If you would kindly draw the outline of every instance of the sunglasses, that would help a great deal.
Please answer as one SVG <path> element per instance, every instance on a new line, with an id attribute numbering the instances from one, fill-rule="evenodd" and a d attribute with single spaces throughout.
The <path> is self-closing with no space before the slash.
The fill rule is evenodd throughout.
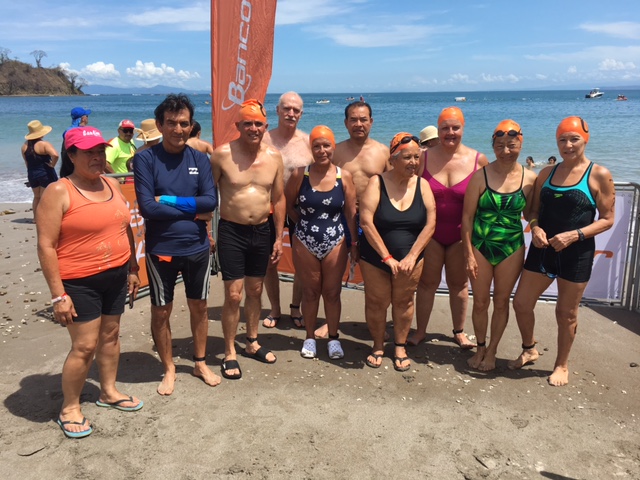
<path id="1" fill-rule="evenodd" d="M 496 131 L 493 135 L 494 139 L 496 137 L 502 137 L 505 135 L 507 135 L 511 137 L 516 137 L 523 134 L 522 133 L 521 131 L 510 130 L 508 131 Z"/>
<path id="2" fill-rule="evenodd" d="M 128 134 L 133 133 L 134 129 L 132 128 L 121 128 L 121 131 L 124 133 Z"/>
<path id="3" fill-rule="evenodd" d="M 418 137 L 414 136 L 405 136 L 396 144 L 390 149 L 390 154 L 392 154 L 398 149 L 400 145 L 407 144 L 413 141 L 418 145 L 420 145 L 420 141 Z"/>
<path id="4" fill-rule="evenodd" d="M 541 255 L 540 264 L 539 268 L 540 272 L 548 277 L 548 278 L 553 279 L 557 278 L 560 273 L 560 266 L 558 261 L 560 256 L 561 252 L 557 252 L 555 260 L 556 265 L 557 273 L 552 273 L 547 271 L 544 266 L 546 254 L 548 248 L 544 248 Z"/>

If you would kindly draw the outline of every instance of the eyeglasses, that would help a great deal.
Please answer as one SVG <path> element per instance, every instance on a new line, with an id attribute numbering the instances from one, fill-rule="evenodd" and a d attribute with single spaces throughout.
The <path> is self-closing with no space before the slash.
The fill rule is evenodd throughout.
<path id="1" fill-rule="evenodd" d="M 507 135 L 511 137 L 516 137 L 523 134 L 522 133 L 521 131 L 510 130 L 508 131 L 503 131 L 499 130 L 501 131 L 496 131 L 493 135 L 494 139 L 496 137 L 502 137 L 505 135 Z"/>
<path id="2" fill-rule="evenodd" d="M 134 129 L 132 128 L 121 128 L 121 131 L 126 134 L 130 134 L 133 133 Z"/>
<path id="3" fill-rule="evenodd" d="M 418 145 L 420 145 L 420 141 L 418 137 L 414 136 L 405 136 L 396 144 L 390 149 L 390 154 L 392 154 L 398 149 L 400 145 L 407 144 L 413 141 Z"/>
<path id="4" fill-rule="evenodd" d="M 549 278 L 553 279 L 557 278 L 560 273 L 560 267 L 559 260 L 561 252 L 556 252 L 555 257 L 555 261 L 557 273 L 552 273 L 547 271 L 544 266 L 546 254 L 548 247 L 543 249 L 540 260 L 540 264 L 539 269 L 541 273 L 545 275 Z"/>

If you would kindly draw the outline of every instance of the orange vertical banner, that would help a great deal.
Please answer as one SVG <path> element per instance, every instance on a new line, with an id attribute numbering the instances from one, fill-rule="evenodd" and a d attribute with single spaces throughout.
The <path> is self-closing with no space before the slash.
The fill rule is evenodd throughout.
<path id="1" fill-rule="evenodd" d="M 229 142 L 239 135 L 235 126 L 236 115 L 240 104 L 251 97 L 263 102 L 271 76 L 276 8 L 276 0 L 211 0 L 212 112 L 213 139 L 216 146 Z"/>

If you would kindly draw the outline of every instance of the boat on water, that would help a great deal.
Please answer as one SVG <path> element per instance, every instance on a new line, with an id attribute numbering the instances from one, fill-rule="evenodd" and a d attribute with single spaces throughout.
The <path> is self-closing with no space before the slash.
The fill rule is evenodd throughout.
<path id="1" fill-rule="evenodd" d="M 455 101 L 458 102 L 465 102 L 467 101 L 466 97 L 462 96 L 458 97 L 455 97 Z"/>
<path id="2" fill-rule="evenodd" d="M 316 104 L 326 104 L 330 103 L 330 100 L 326 99 L 322 99 L 317 101 L 316 100 Z"/>
<path id="3" fill-rule="evenodd" d="M 351 96 L 352 97 L 348 97 L 347 96 L 346 101 L 354 101 L 355 99 L 355 97 Z"/>
<path id="4" fill-rule="evenodd" d="M 589 93 L 585 95 L 585 98 L 589 99 L 592 98 L 599 98 L 603 96 L 604 94 L 604 92 L 602 92 L 598 89 L 600 88 L 593 88 Z"/>
<path id="5" fill-rule="evenodd" d="M 617 97 L 617 101 L 627 101 L 628 99 L 625 95 L 621 94 L 620 93 Z"/>

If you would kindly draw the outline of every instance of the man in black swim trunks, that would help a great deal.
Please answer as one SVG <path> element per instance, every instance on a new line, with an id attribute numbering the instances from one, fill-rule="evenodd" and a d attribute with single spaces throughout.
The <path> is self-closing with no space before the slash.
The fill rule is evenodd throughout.
<path id="1" fill-rule="evenodd" d="M 276 264 L 282 255 L 282 242 L 285 208 L 282 155 L 276 149 L 261 141 L 268 126 L 263 106 L 256 100 L 248 100 L 241 105 L 236 126 L 241 134 L 239 138 L 216 149 L 211 158 L 213 174 L 220 193 L 220 218 L 217 243 L 225 292 L 222 319 L 225 348 L 222 375 L 229 379 L 240 379 L 242 374 L 236 355 L 235 341 L 240 315 L 240 303 L 245 289 L 246 345 L 242 354 L 268 364 L 276 363 L 275 355 L 259 344 L 257 339 L 263 282 L 269 261 Z M 270 229 L 268 221 L 271 205 L 273 205 L 273 217 L 276 235 L 274 245 L 270 250 Z"/>

